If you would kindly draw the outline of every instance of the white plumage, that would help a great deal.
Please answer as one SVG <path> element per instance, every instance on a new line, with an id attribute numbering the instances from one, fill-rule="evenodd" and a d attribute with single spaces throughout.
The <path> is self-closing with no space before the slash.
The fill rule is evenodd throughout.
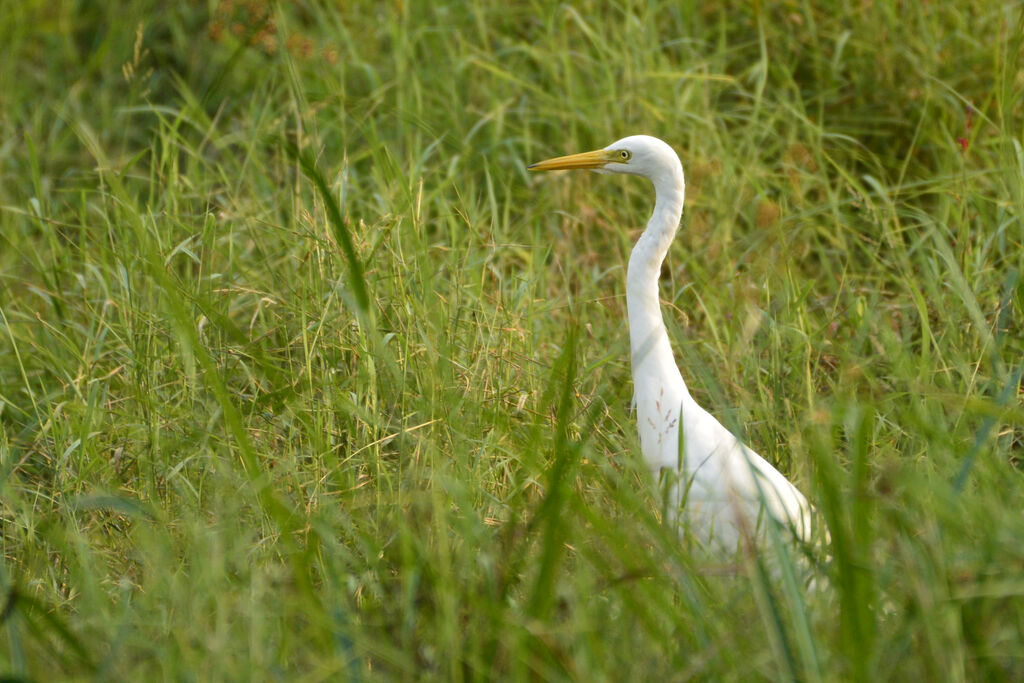
<path id="1" fill-rule="evenodd" d="M 764 512 L 807 542 L 811 536 L 811 507 L 799 490 L 768 462 L 745 445 L 693 400 L 676 364 L 661 313 L 658 284 L 661 266 L 678 227 L 684 203 L 685 185 L 680 159 L 668 144 L 651 136 L 638 135 L 622 139 L 603 149 L 543 161 L 528 167 L 532 170 L 589 169 L 605 173 L 622 173 L 642 176 L 653 182 L 656 198 L 653 214 L 632 252 L 628 265 L 626 293 L 637 425 L 643 457 L 656 476 L 663 469 L 675 473 L 676 480 L 671 489 L 670 509 L 679 511 L 679 522 L 705 544 L 734 549 L 742 538 L 755 536 L 764 523 Z"/>

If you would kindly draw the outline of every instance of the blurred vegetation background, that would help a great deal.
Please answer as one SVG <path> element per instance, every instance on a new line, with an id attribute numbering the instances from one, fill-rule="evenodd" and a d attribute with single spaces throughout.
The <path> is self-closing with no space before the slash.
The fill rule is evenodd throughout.
<path id="1" fill-rule="evenodd" d="M 85 679 L 120 680 L 466 680 L 839 679 L 1018 680 L 1024 673 L 1024 519 L 1022 369 L 1024 326 L 1024 16 L 1020 2 L 444 2 L 21 2 L 0 11 L 0 517 L 0 669 L 9 680 Z M 687 176 L 687 208 L 661 284 L 666 319 L 683 373 L 697 399 L 806 491 L 828 524 L 833 542 L 812 590 L 765 572 L 756 555 L 708 559 L 662 524 L 657 495 L 644 473 L 631 420 L 623 267 L 652 202 L 643 182 L 586 175 L 530 178 L 524 166 L 545 157 L 600 147 L 635 132 L 663 137 L 680 153 Z"/>

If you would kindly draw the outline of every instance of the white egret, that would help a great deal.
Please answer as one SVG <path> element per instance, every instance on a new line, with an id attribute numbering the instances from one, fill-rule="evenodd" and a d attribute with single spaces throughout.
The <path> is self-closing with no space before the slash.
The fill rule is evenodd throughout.
<path id="1" fill-rule="evenodd" d="M 667 143 L 650 136 L 639 135 L 624 138 L 603 149 L 541 161 L 528 167 L 532 171 L 588 169 L 603 173 L 619 173 L 643 176 L 653 183 L 656 195 L 653 214 L 631 253 L 627 271 L 626 295 L 636 416 L 642 455 L 656 477 L 661 469 L 671 470 L 677 478 L 670 491 L 671 514 L 682 516 L 683 526 L 707 545 L 735 549 L 741 538 L 755 536 L 766 513 L 806 542 L 811 538 L 811 509 L 803 494 L 767 461 L 747 447 L 692 398 L 676 364 L 661 313 L 658 282 L 662 264 L 680 222 L 684 201 L 684 176 L 679 157 Z"/>

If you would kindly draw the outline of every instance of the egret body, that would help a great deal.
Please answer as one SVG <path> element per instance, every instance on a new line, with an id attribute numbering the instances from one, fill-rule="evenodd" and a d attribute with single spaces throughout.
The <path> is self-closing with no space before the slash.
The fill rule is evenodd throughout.
<path id="1" fill-rule="evenodd" d="M 692 398 L 676 364 L 660 308 L 658 282 L 662 264 L 679 225 L 684 204 L 685 184 L 681 163 L 673 148 L 658 138 L 640 135 L 624 138 L 603 149 L 546 160 L 529 166 L 529 170 L 589 169 L 604 173 L 621 173 L 642 176 L 653 182 L 656 196 L 653 214 L 631 253 L 627 269 L 626 296 L 637 425 L 643 458 L 656 476 L 663 468 L 675 473 L 669 504 L 686 529 L 708 544 L 734 549 L 741 538 L 753 537 L 763 525 L 764 512 L 803 540 L 811 540 L 811 508 L 802 493 L 767 461 L 746 446 Z"/>

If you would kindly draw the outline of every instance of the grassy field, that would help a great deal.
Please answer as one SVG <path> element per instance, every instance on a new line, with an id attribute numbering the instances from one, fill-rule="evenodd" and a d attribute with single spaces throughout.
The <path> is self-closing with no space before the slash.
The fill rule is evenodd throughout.
<path id="1" fill-rule="evenodd" d="M 21 0 L 0 11 L 0 672 L 10 680 L 353 680 L 1020 680 L 1024 675 L 1024 284 L 1024 27 L 1020 2 L 490 2 L 201 2 L 55 3 Z M 624 295 L 625 261 L 651 206 L 650 186 L 637 179 L 579 174 L 530 176 L 524 166 L 541 158 L 599 147 L 633 132 L 661 136 L 681 153 L 689 187 L 682 228 L 663 271 L 662 301 L 680 365 L 695 397 L 801 487 L 826 519 L 833 542 L 813 592 L 760 568 L 755 556 L 708 559 L 662 524 L 657 492 L 645 475 L 632 422 Z"/>

